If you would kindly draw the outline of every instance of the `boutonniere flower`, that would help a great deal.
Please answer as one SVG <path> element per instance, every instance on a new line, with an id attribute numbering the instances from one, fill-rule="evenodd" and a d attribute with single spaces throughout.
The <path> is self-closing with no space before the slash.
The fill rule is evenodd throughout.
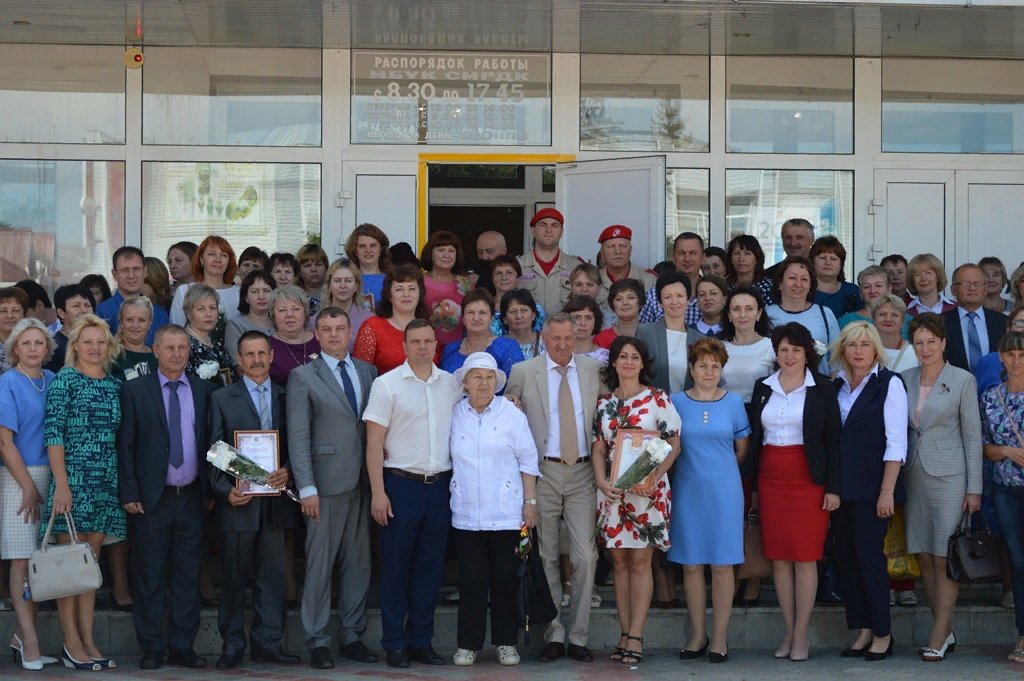
<path id="1" fill-rule="evenodd" d="M 198 367 L 197 372 L 200 378 L 207 380 L 211 379 L 219 373 L 219 364 L 215 361 L 209 360 L 204 362 Z"/>
<path id="2" fill-rule="evenodd" d="M 311 353 L 308 357 L 310 361 L 315 361 L 319 357 L 318 353 Z"/>
<path id="3" fill-rule="evenodd" d="M 814 340 L 814 347 L 816 352 L 819 356 L 823 356 L 827 354 L 828 350 L 828 346 L 824 343 L 819 340 Z"/>
<path id="4" fill-rule="evenodd" d="M 943 383 L 941 384 L 940 385 L 940 394 L 949 394 L 951 391 L 948 385 L 944 383 Z"/>

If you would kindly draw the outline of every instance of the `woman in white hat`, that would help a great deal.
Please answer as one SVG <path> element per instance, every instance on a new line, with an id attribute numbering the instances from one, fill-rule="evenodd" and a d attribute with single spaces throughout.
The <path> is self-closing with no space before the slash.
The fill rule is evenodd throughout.
<path id="1" fill-rule="evenodd" d="M 535 484 L 539 473 L 537 450 L 525 415 L 508 400 L 495 395 L 505 387 L 506 376 L 497 366 L 494 357 L 485 352 L 475 352 L 468 357 L 462 367 L 455 372 L 455 380 L 463 386 L 466 397 L 454 406 L 450 436 L 450 447 L 453 465 L 451 488 L 452 523 L 459 568 L 459 592 L 456 665 L 466 666 L 475 663 L 477 651 L 483 648 L 488 602 L 491 610 L 491 640 L 497 647 L 499 662 L 504 665 L 517 665 L 521 659 L 516 648 L 518 625 L 516 572 L 519 560 L 517 553 L 521 527 L 533 528 L 537 520 Z"/>

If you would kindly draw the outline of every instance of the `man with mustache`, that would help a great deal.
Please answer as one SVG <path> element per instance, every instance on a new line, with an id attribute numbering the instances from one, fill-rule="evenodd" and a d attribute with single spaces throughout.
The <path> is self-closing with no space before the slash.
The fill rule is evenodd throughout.
<path id="1" fill-rule="evenodd" d="M 221 533 L 222 576 L 218 626 L 222 639 L 222 653 L 216 663 L 217 669 L 230 669 L 239 666 L 246 647 L 245 628 L 245 589 L 251 566 L 255 568 L 254 615 L 249 636 L 250 653 L 253 660 L 292 664 L 299 662 L 300 657 L 286 653 L 281 645 L 284 632 L 286 592 L 285 588 L 286 552 L 285 529 L 298 527 L 301 522 L 294 503 L 285 496 L 253 496 L 244 492 L 233 477 L 211 466 L 208 471 L 212 496 L 216 499 Z M 211 402 L 210 419 L 210 442 L 222 440 L 234 446 L 236 431 L 272 430 L 278 432 L 279 466 L 269 477 L 270 486 L 282 489 L 290 479 L 286 441 L 284 389 L 270 382 L 269 375 L 273 354 L 268 337 L 260 331 L 250 330 L 240 337 L 236 359 L 243 378 L 214 392 Z"/>

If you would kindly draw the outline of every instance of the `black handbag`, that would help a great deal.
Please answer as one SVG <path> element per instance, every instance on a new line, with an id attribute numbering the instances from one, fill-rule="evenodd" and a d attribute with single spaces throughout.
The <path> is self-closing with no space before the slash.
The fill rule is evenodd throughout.
<path id="1" fill-rule="evenodd" d="M 993 534 L 983 513 L 977 514 L 979 519 L 978 527 L 972 529 L 970 512 L 964 511 L 960 522 L 948 541 L 946 568 L 947 576 L 950 580 L 961 583 L 975 583 L 1001 581 L 1003 570 L 1003 547 L 1001 538 Z"/>
<path id="2" fill-rule="evenodd" d="M 539 552 L 536 531 L 530 531 L 531 548 L 521 560 L 517 570 L 519 581 L 518 607 L 519 613 L 519 625 L 524 628 L 524 643 L 530 645 L 530 627 L 547 625 L 557 617 L 558 612 L 554 604 Z"/>

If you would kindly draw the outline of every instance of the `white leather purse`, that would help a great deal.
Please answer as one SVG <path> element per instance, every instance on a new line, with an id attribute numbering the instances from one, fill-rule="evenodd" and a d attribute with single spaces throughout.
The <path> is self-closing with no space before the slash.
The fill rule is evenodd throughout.
<path id="1" fill-rule="evenodd" d="M 32 601 L 38 602 L 76 595 L 98 589 L 102 583 L 101 571 L 96 556 L 88 543 L 79 541 L 76 528 L 71 513 L 63 513 L 71 539 L 71 543 L 51 545 L 49 541 L 56 513 L 51 514 L 41 547 L 34 551 L 29 561 L 28 572 L 29 587 Z"/>

